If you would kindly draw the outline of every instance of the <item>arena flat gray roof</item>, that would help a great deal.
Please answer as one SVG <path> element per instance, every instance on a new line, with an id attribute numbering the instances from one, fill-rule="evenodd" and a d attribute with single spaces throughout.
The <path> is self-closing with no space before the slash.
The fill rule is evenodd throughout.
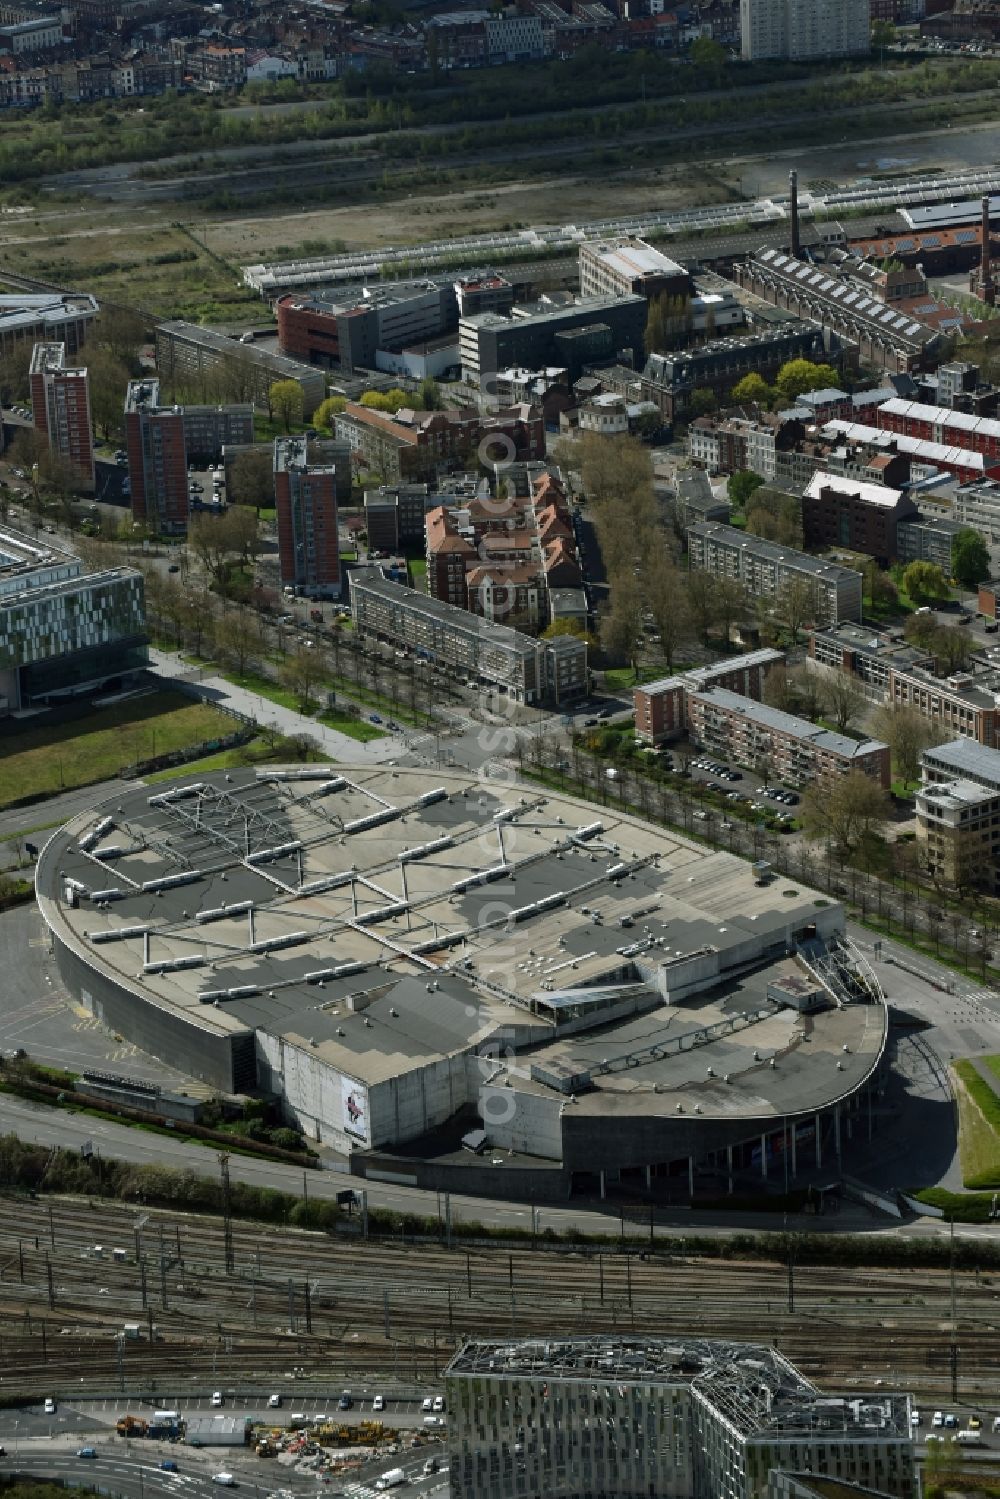
<path id="1" fill-rule="evenodd" d="M 163 786 L 128 788 L 71 820 L 44 848 L 35 878 L 40 908 L 57 941 L 134 997 L 215 1037 L 259 1035 L 287 1039 L 348 1076 L 371 1084 L 473 1049 L 490 1037 L 517 1031 L 514 1084 L 558 1093 L 532 1076 L 533 1062 L 592 1073 L 590 1092 L 576 1098 L 581 1111 L 668 1113 L 693 1101 L 706 1116 L 789 1115 L 836 1100 L 862 1083 L 881 1057 L 886 1021 L 884 1004 L 833 1005 L 807 1019 L 766 998 L 766 977 L 788 970 L 788 934 L 822 924 L 837 932 L 844 922 L 840 907 L 793 881 L 759 885 L 748 863 L 620 813 L 518 783 L 483 783 L 468 773 L 324 765 L 281 770 L 191 773 Z M 711 991 L 666 1004 L 660 990 L 707 953 L 721 975 Z M 605 1008 L 600 1033 L 568 1035 L 560 1028 L 570 1009 L 586 1017 Z"/>

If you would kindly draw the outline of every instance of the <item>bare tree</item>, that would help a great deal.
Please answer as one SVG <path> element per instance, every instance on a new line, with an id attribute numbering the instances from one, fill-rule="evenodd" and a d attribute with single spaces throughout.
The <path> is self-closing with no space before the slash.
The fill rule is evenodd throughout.
<path id="1" fill-rule="evenodd" d="M 315 649 L 302 645 L 292 654 L 286 657 L 282 665 L 280 675 L 282 683 L 295 693 L 301 712 L 305 713 L 315 706 L 313 694 L 322 674 L 322 664 Z"/>
<path id="2" fill-rule="evenodd" d="M 845 732 L 849 730 L 854 721 L 862 715 L 867 705 L 867 701 L 856 677 L 847 672 L 838 670 L 830 673 L 820 681 L 820 691 L 825 711 L 836 722 L 838 730 Z"/>
<path id="3" fill-rule="evenodd" d="M 253 648 L 255 627 L 252 612 L 241 606 L 226 611 L 217 623 L 215 632 L 216 644 L 226 660 L 235 665 L 238 677 L 243 677 Z"/>
<path id="4" fill-rule="evenodd" d="M 888 703 L 878 709 L 873 721 L 876 735 L 889 745 L 895 769 L 904 782 L 914 783 L 919 777 L 921 756 L 927 748 L 942 742 L 943 735 L 939 727 L 916 709 L 906 704 Z"/>
<path id="5" fill-rule="evenodd" d="M 810 579 L 798 576 L 792 576 L 787 579 L 776 600 L 778 614 L 790 632 L 793 643 L 797 643 L 801 627 L 815 618 L 817 611 L 817 598 L 815 585 Z"/>
<path id="6" fill-rule="evenodd" d="M 829 778 L 808 787 L 802 798 L 801 815 L 806 836 L 815 842 L 825 841 L 843 853 L 850 854 L 857 850 L 861 844 L 883 830 L 889 811 L 887 795 L 872 778 L 859 771 L 851 771 L 847 775 Z"/>

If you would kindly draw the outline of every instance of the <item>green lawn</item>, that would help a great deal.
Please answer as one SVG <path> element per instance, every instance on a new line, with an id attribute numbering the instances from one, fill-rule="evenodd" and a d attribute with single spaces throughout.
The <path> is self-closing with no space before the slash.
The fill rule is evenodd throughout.
<path id="1" fill-rule="evenodd" d="M 345 712 L 332 707 L 318 715 L 318 721 L 360 742 L 367 742 L 386 737 L 386 731 L 367 721 L 352 717 Z"/>
<path id="2" fill-rule="evenodd" d="M 254 420 L 254 433 L 256 442 L 269 442 L 287 435 L 284 422 L 256 413 Z M 310 424 L 306 422 L 296 423 L 292 422 L 290 426 L 290 434 L 305 432 L 309 428 Z"/>
<path id="3" fill-rule="evenodd" d="M 987 1223 L 991 1221 L 990 1216 L 993 1198 L 990 1193 L 954 1193 L 942 1188 L 924 1188 L 912 1194 L 920 1201 L 928 1205 L 940 1208 L 947 1218 L 953 1218 L 957 1222 Z"/>
<path id="4" fill-rule="evenodd" d="M 221 673 L 226 679 L 250 692 L 295 712 L 300 712 L 299 701 L 296 694 L 268 678 L 254 673 L 249 673 L 241 677 L 234 674 Z"/>
<path id="5" fill-rule="evenodd" d="M 42 721 L 27 731 L 6 736 L 0 751 L 0 807 L 35 793 L 53 794 L 63 789 L 83 786 L 118 775 L 122 767 L 158 755 L 216 740 L 234 731 L 234 721 L 208 704 L 198 703 L 180 694 L 165 691 L 151 693 L 103 708 L 61 725 Z"/>
<path id="6" fill-rule="evenodd" d="M 991 1055 L 979 1059 L 992 1074 L 1000 1081 L 1000 1055 Z"/>
<path id="7" fill-rule="evenodd" d="M 642 683 L 654 680 L 667 673 L 665 668 L 661 666 L 641 665 L 636 673 L 631 667 L 612 668 L 603 672 L 603 678 L 605 689 L 610 692 L 623 691 Z"/>
<path id="8" fill-rule="evenodd" d="M 408 565 L 409 571 L 415 587 L 423 588 L 427 570 L 426 557 L 415 558 L 409 558 Z"/>
<path id="9" fill-rule="evenodd" d="M 961 1060 L 954 1063 L 953 1070 L 958 1080 L 958 1093 L 960 1133 L 959 1140 L 963 1182 L 967 1187 L 988 1188 L 1000 1186 L 1000 1097 L 980 1075 L 971 1061 Z M 1000 1058 L 992 1058 L 990 1070 L 995 1071 L 994 1064 L 1000 1062 Z"/>

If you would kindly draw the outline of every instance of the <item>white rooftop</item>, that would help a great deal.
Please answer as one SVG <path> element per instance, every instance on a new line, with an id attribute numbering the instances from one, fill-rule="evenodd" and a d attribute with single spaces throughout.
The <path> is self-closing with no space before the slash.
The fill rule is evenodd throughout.
<path id="1" fill-rule="evenodd" d="M 825 471 L 818 471 L 813 474 L 805 491 L 805 495 L 810 498 L 819 498 L 824 490 L 829 490 L 861 499 L 864 503 L 892 508 L 896 506 L 902 496 L 900 490 L 877 484 L 859 481 L 846 476 L 829 473 Z"/>

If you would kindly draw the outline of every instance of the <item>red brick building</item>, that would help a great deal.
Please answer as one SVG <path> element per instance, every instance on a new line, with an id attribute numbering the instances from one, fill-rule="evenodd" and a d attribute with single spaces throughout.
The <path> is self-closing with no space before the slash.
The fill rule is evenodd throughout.
<path id="1" fill-rule="evenodd" d="M 783 652 L 765 648 L 745 655 L 646 684 L 634 689 L 636 735 L 654 746 L 679 736 L 688 729 L 687 700 L 689 693 L 713 687 L 719 687 L 757 701 L 761 701 L 764 682 L 770 670 L 784 659 Z"/>
<path id="2" fill-rule="evenodd" d="M 252 405 L 218 406 L 159 406 L 159 380 L 151 378 L 129 382 L 125 404 L 125 431 L 133 519 L 161 534 L 182 534 L 187 528 L 190 507 L 188 465 L 195 462 L 205 465 L 220 460 L 224 446 L 252 444 L 254 436 L 254 413 Z"/>
<path id="3" fill-rule="evenodd" d="M 337 474 L 334 466 L 309 465 L 306 437 L 296 436 L 276 439 L 274 443 L 274 478 L 280 578 L 283 587 L 292 587 L 306 596 L 320 598 L 339 598 L 342 587 L 338 540 Z"/>
<path id="4" fill-rule="evenodd" d="M 946 407 L 936 407 L 893 397 L 878 408 L 877 423 L 881 429 L 980 453 L 993 460 L 1000 460 L 1000 419 L 973 415 Z"/>
<path id="5" fill-rule="evenodd" d="M 426 532 L 427 588 L 430 595 L 462 608 L 466 607 L 466 570 L 478 562 L 478 553 L 472 542 L 459 534 L 450 514 L 443 505 L 426 513 Z"/>
<path id="6" fill-rule="evenodd" d="M 67 367 L 65 343 L 37 343 L 34 348 L 30 371 L 30 386 L 34 427 L 48 437 L 50 449 L 72 467 L 79 476 L 79 487 L 92 491 L 95 483 L 95 471 L 88 374 L 85 367 Z"/>
<path id="7" fill-rule="evenodd" d="M 465 467 L 474 464 L 477 457 L 483 467 L 544 460 L 545 432 L 543 415 L 534 407 L 521 405 L 492 414 L 453 410 L 425 412 L 403 408 L 392 415 L 349 401 L 344 412 L 335 416 L 335 437 L 347 442 L 365 467 L 379 475 L 384 483 L 429 478 L 459 462 Z"/>
<path id="8" fill-rule="evenodd" d="M 129 388 L 125 414 L 125 426 L 132 515 L 134 520 L 156 532 L 171 534 L 183 533 L 187 527 L 189 512 L 189 487 L 183 418 L 179 409 L 171 408 L 158 409 L 154 400 L 148 402 L 133 392 L 138 382 Z"/>

